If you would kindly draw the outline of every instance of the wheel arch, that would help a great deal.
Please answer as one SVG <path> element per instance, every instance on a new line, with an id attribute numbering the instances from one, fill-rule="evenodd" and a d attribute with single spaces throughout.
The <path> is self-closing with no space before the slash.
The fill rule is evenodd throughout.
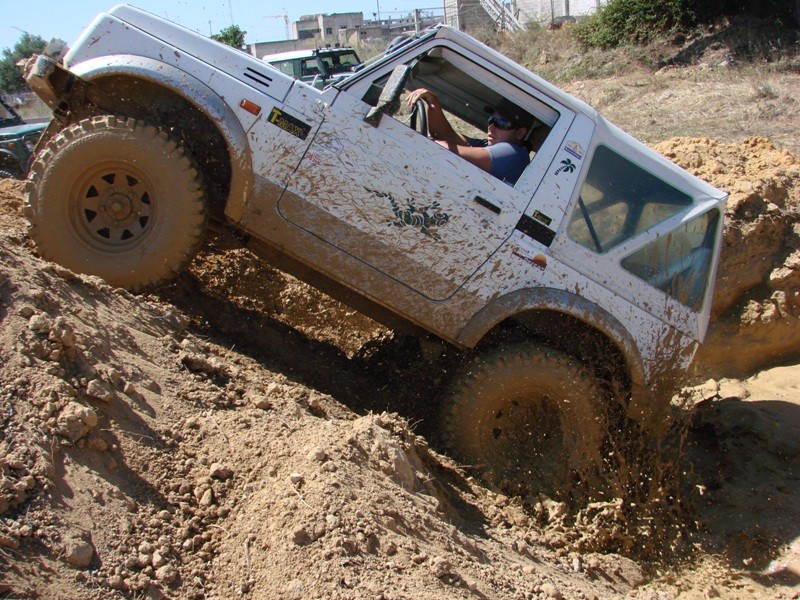
<path id="1" fill-rule="evenodd" d="M 69 125 L 46 144 L 31 167 L 32 175 L 27 182 L 24 212 L 30 223 L 29 233 L 43 258 L 56 262 L 73 271 L 101 277 L 113 285 L 130 290 L 139 290 L 170 280 L 189 263 L 202 241 L 208 218 L 207 190 L 196 161 L 186 146 L 166 131 L 141 119 L 105 114 L 99 114 Z"/>
<path id="2" fill-rule="evenodd" d="M 643 360 L 633 337 L 623 324 L 607 311 L 582 297 L 563 290 L 545 288 L 518 290 L 500 297 L 477 313 L 460 333 L 457 341 L 467 347 L 474 347 L 485 340 L 490 340 L 495 336 L 507 335 L 508 331 L 521 326 L 537 335 L 543 336 L 555 347 L 579 358 L 583 349 L 577 346 L 588 339 L 605 346 L 604 350 L 611 352 L 615 366 L 623 368 L 626 376 L 634 387 L 646 386 L 646 378 Z"/>
<path id="3" fill-rule="evenodd" d="M 200 80 L 175 67 L 150 58 L 124 55 L 91 59 L 75 65 L 71 72 L 105 91 L 114 99 L 113 106 L 102 105 L 101 109 L 119 112 L 126 116 L 155 121 L 161 126 L 179 125 L 178 133 L 200 164 L 209 189 L 212 215 L 221 219 L 228 200 L 246 198 L 252 188 L 251 154 L 246 134 L 233 110 L 222 97 Z"/>
<path id="4" fill-rule="evenodd" d="M 4 149 L 0 148 L 0 168 L 4 168 L 6 170 L 11 170 L 22 175 L 24 169 L 17 156 L 13 153 Z"/>

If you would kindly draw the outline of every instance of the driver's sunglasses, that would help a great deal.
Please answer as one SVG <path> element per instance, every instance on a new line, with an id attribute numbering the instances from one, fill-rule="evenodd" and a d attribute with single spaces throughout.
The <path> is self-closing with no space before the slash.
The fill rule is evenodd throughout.
<path id="1" fill-rule="evenodd" d="M 496 115 L 492 115 L 488 117 L 488 121 L 487 126 L 492 125 L 501 130 L 511 130 L 516 128 L 517 126 L 515 123 L 504 118 Z"/>

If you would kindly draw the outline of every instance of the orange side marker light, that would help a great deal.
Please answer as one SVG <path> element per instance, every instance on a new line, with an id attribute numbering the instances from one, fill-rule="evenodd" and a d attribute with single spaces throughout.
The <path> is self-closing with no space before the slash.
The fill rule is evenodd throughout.
<path id="1" fill-rule="evenodd" d="M 260 106 L 246 99 L 243 99 L 240 104 L 241 107 L 248 112 L 256 116 L 260 115 L 261 108 Z"/>

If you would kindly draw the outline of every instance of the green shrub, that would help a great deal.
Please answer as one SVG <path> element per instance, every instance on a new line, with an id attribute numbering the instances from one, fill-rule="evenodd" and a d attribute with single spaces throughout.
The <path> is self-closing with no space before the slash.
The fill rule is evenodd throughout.
<path id="1" fill-rule="evenodd" d="M 612 48 L 629 44 L 643 44 L 659 36 L 680 30 L 694 23 L 696 19 L 690 0 L 611 0 L 593 15 L 576 27 L 575 34 L 583 44 L 605 48 Z"/>
<path id="2" fill-rule="evenodd" d="M 739 17 L 764 21 L 787 30 L 796 30 L 800 25 L 800 8 L 795 0 L 609 0 L 607 4 L 575 28 L 576 37 L 585 45 L 607 49 L 632 44 L 644 44 L 662 36 L 688 30 L 692 25 L 712 23 L 722 18 Z"/>
<path id="3" fill-rule="evenodd" d="M 694 10 L 700 22 L 711 22 L 723 16 L 728 17 L 741 15 L 750 18 L 769 20 L 774 25 L 790 28 L 800 28 L 800 4 L 795 0 L 697 0 L 694 4 Z"/>

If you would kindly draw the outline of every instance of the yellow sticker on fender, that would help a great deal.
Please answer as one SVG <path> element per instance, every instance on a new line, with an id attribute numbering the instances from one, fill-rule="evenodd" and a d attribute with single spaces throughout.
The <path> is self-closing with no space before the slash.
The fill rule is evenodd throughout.
<path id="1" fill-rule="evenodd" d="M 269 122 L 277 126 L 287 132 L 303 140 L 305 140 L 311 130 L 311 126 L 304 122 L 282 111 L 278 107 L 273 107 L 268 119 Z"/>

